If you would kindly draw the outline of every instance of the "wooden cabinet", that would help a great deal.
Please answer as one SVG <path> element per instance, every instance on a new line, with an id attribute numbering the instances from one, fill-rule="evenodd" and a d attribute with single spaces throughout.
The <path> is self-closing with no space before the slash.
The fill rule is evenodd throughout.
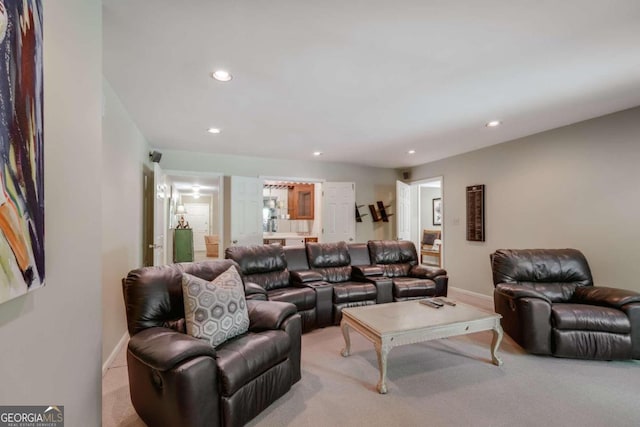
<path id="1" fill-rule="evenodd" d="M 174 229 L 174 237 L 173 244 L 174 242 L 173 261 L 176 262 L 190 262 L 194 261 L 193 234 L 193 229 Z"/>
<path id="2" fill-rule="evenodd" d="M 314 199 L 315 193 L 314 188 L 314 184 L 296 184 L 288 189 L 288 213 L 291 219 L 314 219 Z"/>

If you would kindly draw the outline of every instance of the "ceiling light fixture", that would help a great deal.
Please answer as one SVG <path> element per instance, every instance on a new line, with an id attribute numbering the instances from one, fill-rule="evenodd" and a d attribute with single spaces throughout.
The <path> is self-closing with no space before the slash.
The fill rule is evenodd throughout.
<path id="1" fill-rule="evenodd" d="M 227 82 L 231 80 L 232 80 L 232 76 L 228 71 L 224 70 L 216 70 L 210 75 L 216 80 L 222 82 Z"/>
<path id="2" fill-rule="evenodd" d="M 315 151 L 314 153 L 313 151 L 313 155 L 317 157 L 317 156 L 321 156 L 323 153 L 319 151 Z"/>
<path id="3" fill-rule="evenodd" d="M 206 131 L 212 134 L 217 134 L 221 133 L 221 130 L 218 128 L 210 128 Z"/>
<path id="4" fill-rule="evenodd" d="M 416 150 L 412 150 L 414 149 L 410 150 L 406 153 L 411 154 L 415 154 L 416 152 Z"/>
<path id="5" fill-rule="evenodd" d="M 499 126 L 502 122 L 498 120 L 493 120 L 486 123 L 486 127 L 495 127 Z"/>

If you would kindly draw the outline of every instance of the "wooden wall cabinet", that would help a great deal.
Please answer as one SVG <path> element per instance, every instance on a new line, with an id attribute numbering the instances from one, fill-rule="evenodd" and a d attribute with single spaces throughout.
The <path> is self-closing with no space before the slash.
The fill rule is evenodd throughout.
<path id="1" fill-rule="evenodd" d="M 288 212 L 291 219 L 306 219 L 304 220 L 314 219 L 314 210 L 315 206 L 314 204 L 315 192 L 313 184 L 296 184 L 288 189 Z"/>

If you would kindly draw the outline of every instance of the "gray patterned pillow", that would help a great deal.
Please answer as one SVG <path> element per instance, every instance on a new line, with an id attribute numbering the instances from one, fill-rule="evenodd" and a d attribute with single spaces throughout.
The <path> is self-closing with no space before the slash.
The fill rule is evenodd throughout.
<path id="1" fill-rule="evenodd" d="M 184 273 L 182 279 L 182 286 L 184 298 L 186 327 L 187 333 L 197 338 L 207 340 L 215 347 L 229 339 L 248 331 L 249 321 L 242 280 L 236 268 L 233 266 L 210 282 L 188 274 Z"/>

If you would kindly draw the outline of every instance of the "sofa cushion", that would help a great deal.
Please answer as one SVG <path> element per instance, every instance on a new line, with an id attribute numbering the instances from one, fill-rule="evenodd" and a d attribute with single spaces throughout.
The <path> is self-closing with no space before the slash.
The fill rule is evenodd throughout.
<path id="1" fill-rule="evenodd" d="M 267 290 L 284 287 L 289 285 L 289 273 L 287 269 L 287 262 L 282 245 L 277 244 L 269 245 L 233 246 L 225 249 L 225 257 L 238 263 L 241 272 L 246 279 L 263 287 Z"/>
<path id="2" fill-rule="evenodd" d="M 210 282 L 188 274 L 184 272 L 182 281 L 186 327 L 187 333 L 195 337 L 207 340 L 215 347 L 227 340 L 248 331 L 249 319 L 244 292 L 244 287 L 237 269 L 233 266 Z"/>
<path id="3" fill-rule="evenodd" d="M 560 303 L 552 305 L 551 310 L 553 326 L 557 329 L 562 330 L 584 330 L 626 334 L 630 333 L 631 329 L 630 321 L 624 312 L 614 308 L 581 304 L 565 304 Z"/>
<path id="4" fill-rule="evenodd" d="M 308 243 L 306 246 L 308 260 L 310 268 L 322 274 L 324 280 L 333 283 L 349 281 L 351 277 L 351 261 L 347 246 L 345 242 L 338 242 L 336 243 Z"/>
<path id="5" fill-rule="evenodd" d="M 408 263 L 413 265 L 417 265 L 418 256 L 414 245 L 412 241 L 392 240 L 370 240 L 368 243 L 370 258 L 372 264 L 389 264 Z"/>
<path id="6" fill-rule="evenodd" d="M 350 257 L 347 246 L 345 242 L 338 242 L 334 243 L 307 243 L 306 248 L 308 261 L 311 268 L 341 267 L 350 265 Z"/>
<path id="7" fill-rule="evenodd" d="M 377 264 L 382 270 L 383 274 L 388 277 L 402 277 L 409 276 L 412 268 L 412 264 L 406 263 L 400 263 L 396 264 Z"/>
<path id="8" fill-rule="evenodd" d="M 376 286 L 372 283 L 358 282 L 343 282 L 345 283 L 340 283 L 333 286 L 333 300 L 334 304 L 339 304 L 347 302 L 351 302 L 371 300 L 376 300 L 377 294 Z"/>
<path id="9" fill-rule="evenodd" d="M 269 330 L 257 333 L 252 332 L 228 341 L 217 348 L 217 364 L 219 369 L 221 392 L 222 396 L 231 396 L 244 385 L 287 358 L 291 347 L 290 339 L 287 333 L 281 330 Z"/>
<path id="10" fill-rule="evenodd" d="M 395 298 L 411 298 L 425 296 L 435 296 L 436 286 L 435 282 L 429 279 L 403 278 L 393 278 L 393 293 Z"/>
<path id="11" fill-rule="evenodd" d="M 314 309 L 316 304 L 316 293 L 312 288 L 302 287 L 299 288 L 295 287 L 287 287 L 285 288 L 276 289 L 268 291 L 268 299 L 271 301 L 289 302 L 295 305 L 298 311 Z"/>
<path id="12" fill-rule="evenodd" d="M 494 285 L 501 283 L 524 283 L 531 282 L 541 284 L 546 284 L 558 283 L 571 284 L 574 288 L 578 286 L 593 286 L 591 271 L 586 259 L 580 251 L 573 249 L 499 249 L 491 257 Z"/>
<path id="13" fill-rule="evenodd" d="M 438 230 L 424 230 L 422 239 L 421 244 L 424 245 L 433 246 L 435 242 L 435 240 L 440 239 L 441 239 L 441 232 Z"/>

